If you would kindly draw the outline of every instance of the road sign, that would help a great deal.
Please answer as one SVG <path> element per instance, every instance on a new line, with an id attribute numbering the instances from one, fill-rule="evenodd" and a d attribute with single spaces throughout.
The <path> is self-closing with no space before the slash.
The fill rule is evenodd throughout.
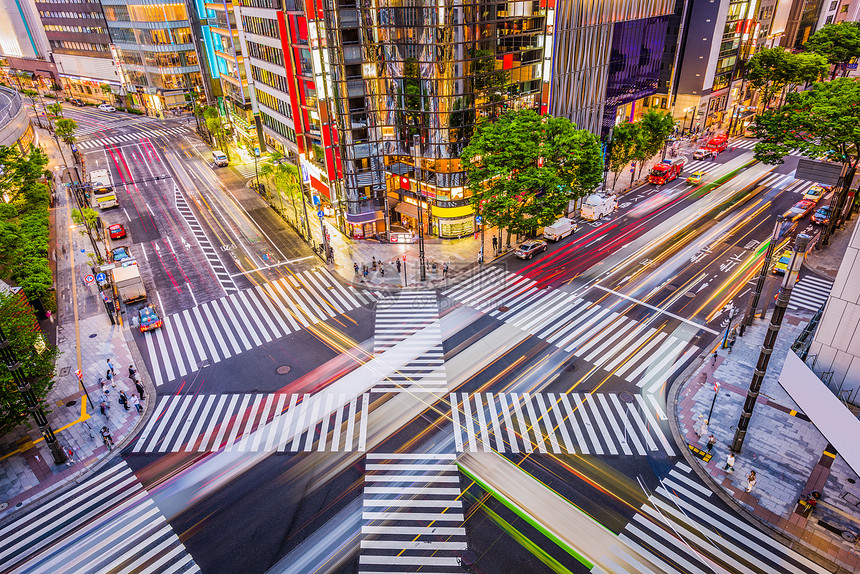
<path id="1" fill-rule="evenodd" d="M 91 274 L 89 274 L 84 277 L 85 284 L 91 284 L 95 281 L 95 277 Z"/>
<path id="2" fill-rule="evenodd" d="M 322 218 L 324 217 L 324 213 L 323 210 L 317 210 L 319 211 L 317 213 L 318 217 Z"/>
<path id="3" fill-rule="evenodd" d="M 715 393 L 719 391 L 721 385 L 720 385 L 719 381 L 714 381 L 714 387 Z"/>
<path id="4" fill-rule="evenodd" d="M 402 257 L 402 259 L 405 263 L 406 259 L 406 255 L 405 254 Z"/>
<path id="5" fill-rule="evenodd" d="M 482 216 L 478 215 L 477 217 L 476 215 L 476 223 L 477 225 L 481 225 L 482 223 Z"/>
<path id="6" fill-rule="evenodd" d="M 71 146 L 71 151 L 76 152 L 78 151 L 77 147 L 74 145 Z"/>
<path id="7" fill-rule="evenodd" d="M 98 273 L 95 278 L 101 283 L 104 283 L 106 280 L 106 274 L 104 273 Z M 87 277 L 92 277 L 91 275 Z"/>

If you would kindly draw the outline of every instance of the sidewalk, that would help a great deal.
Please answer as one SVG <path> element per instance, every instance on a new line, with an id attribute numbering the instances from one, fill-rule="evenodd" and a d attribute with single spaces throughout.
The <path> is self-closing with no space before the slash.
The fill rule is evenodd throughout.
<path id="1" fill-rule="evenodd" d="M 683 452 L 688 462 L 723 500 L 749 519 L 775 534 L 791 547 L 835 572 L 857 572 L 860 568 L 860 552 L 854 541 L 860 534 L 860 509 L 856 505 L 860 496 L 857 476 L 839 456 L 827 452 L 828 442 L 805 416 L 777 382 L 783 361 L 791 345 L 812 314 L 788 312 L 785 316 L 748 430 L 742 453 L 737 455 L 733 474 L 723 470 L 769 321 L 758 319 L 735 344 L 731 354 L 722 348 L 715 363 L 710 354 L 722 340 L 715 340 L 709 352 L 702 355 L 703 363 L 688 370 L 689 378 L 679 380 L 670 390 L 668 402 L 676 415 L 670 419 L 677 442 L 691 446 Z M 707 462 L 690 449 L 694 447 L 707 452 L 708 432 L 699 437 L 696 431 L 708 415 L 714 396 L 714 381 L 721 383 L 708 430 L 717 440 L 712 456 Z M 798 498 L 820 489 L 822 497 L 809 517 L 796 513 Z M 746 492 L 748 473 L 756 470 L 757 483 L 751 493 Z M 824 487 L 809 487 L 816 479 Z"/>
<path id="2" fill-rule="evenodd" d="M 805 267 L 817 275 L 827 278 L 831 280 L 835 280 L 838 270 L 850 240 L 854 226 L 858 224 L 859 218 L 852 216 L 852 218 L 845 224 L 843 228 L 838 228 L 830 240 L 829 245 L 824 247 L 809 254 L 804 264 Z"/>
<path id="3" fill-rule="evenodd" d="M 69 210 L 71 198 L 60 188 L 52 215 L 53 224 L 50 251 L 55 259 L 58 312 L 53 317 L 56 322 L 42 321 L 42 327 L 50 340 L 55 340 L 60 352 L 56 366 L 55 385 L 46 398 L 46 415 L 60 445 L 74 451 L 72 462 L 56 465 L 38 430 L 23 425 L 0 439 L 0 522 L 8 518 L 18 510 L 41 499 L 97 469 L 119 450 L 131 438 L 138 423 L 153 410 L 148 409 L 140 416 L 133 407 L 128 412 L 117 402 L 120 389 L 130 396 L 138 391 L 126 375 L 130 363 L 137 367 L 146 386 L 147 399 L 143 404 L 152 403 L 152 389 L 140 355 L 132 340 L 128 326 L 111 325 L 96 287 L 83 285 L 82 277 L 90 271 L 82 250 L 91 250 L 90 241 L 75 228 L 70 229 Z M 108 386 L 110 408 L 104 416 L 100 414 L 98 405 L 102 395 L 96 379 L 105 377 L 109 357 L 116 372 L 116 387 Z M 52 166 L 61 163 L 55 144 L 40 130 Z M 103 443 L 99 431 L 103 425 L 109 428 L 115 444 L 111 453 Z M 80 389 L 75 371 L 82 368 L 86 393 Z"/>

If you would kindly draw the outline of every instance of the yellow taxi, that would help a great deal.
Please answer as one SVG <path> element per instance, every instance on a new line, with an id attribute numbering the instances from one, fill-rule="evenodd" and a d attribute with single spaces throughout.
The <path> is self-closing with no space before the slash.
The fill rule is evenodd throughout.
<path id="1" fill-rule="evenodd" d="M 707 173 L 706 171 L 696 171 L 687 178 L 686 181 L 689 184 L 699 184 Z"/>
<path id="2" fill-rule="evenodd" d="M 775 264 L 772 270 L 773 274 L 780 274 L 784 275 L 790 262 L 792 250 L 788 249 L 784 251 Z"/>
<path id="3" fill-rule="evenodd" d="M 824 197 L 825 193 L 829 191 L 829 188 L 826 187 L 819 184 L 815 184 L 805 193 L 802 199 L 807 200 L 813 201 L 817 203 Z"/>

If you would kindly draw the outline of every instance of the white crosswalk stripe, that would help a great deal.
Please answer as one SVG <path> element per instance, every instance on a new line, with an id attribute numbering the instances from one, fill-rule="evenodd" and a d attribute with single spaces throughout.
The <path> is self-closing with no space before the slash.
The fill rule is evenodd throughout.
<path id="1" fill-rule="evenodd" d="M 237 171 L 240 175 L 246 179 L 254 178 L 257 172 L 254 164 L 231 164 L 230 167 Z"/>
<path id="2" fill-rule="evenodd" d="M 825 304 L 832 288 L 834 282 L 830 280 L 822 278 L 812 274 L 807 274 L 798 280 L 792 290 L 788 307 L 790 309 L 806 309 L 812 311 L 816 311 Z"/>
<path id="3" fill-rule="evenodd" d="M 706 171 L 711 171 L 721 165 L 712 160 L 691 160 L 684 165 L 683 170 L 683 177 L 687 177 L 700 170 Z"/>
<path id="4" fill-rule="evenodd" d="M 229 295 L 238 291 L 238 289 L 232 277 L 226 268 L 195 215 L 177 186 L 174 186 L 174 192 L 176 209 L 187 223 L 212 269 L 214 276 L 224 290 L 225 294 Z"/>
<path id="5" fill-rule="evenodd" d="M 619 544 L 611 548 L 612 555 L 600 560 L 603 572 L 627 573 L 649 571 L 629 555 L 637 553 L 659 567 L 661 572 L 675 573 L 726 572 L 746 574 L 769 574 L 778 570 L 781 574 L 824 574 L 828 571 L 716 505 L 710 491 L 700 484 L 688 466 L 678 463 L 663 480 L 661 484 L 619 535 Z"/>
<path id="6" fill-rule="evenodd" d="M 367 453 L 362 515 L 363 521 L 358 570 L 359 574 L 377 574 L 381 571 L 404 574 L 408 572 L 448 572 L 460 571 L 459 558 L 467 547 L 459 474 L 453 455 L 395 454 Z"/>
<path id="7" fill-rule="evenodd" d="M 449 397 L 452 408 L 455 444 L 457 452 L 468 451 L 530 453 L 536 449 L 540 452 L 579 454 L 644 455 L 661 450 L 672 456 L 676 453 L 660 422 L 663 414 L 640 395 L 607 393 L 557 393 L 476 393 L 451 393 Z"/>
<path id="8" fill-rule="evenodd" d="M 404 366 L 384 375 L 384 379 L 373 388 L 371 392 L 447 392 L 447 384 L 443 356 L 442 336 L 439 320 L 439 309 L 435 292 L 426 291 L 418 292 L 405 291 L 378 301 L 375 312 L 374 353 L 383 364 L 389 362 Z"/>
<path id="9" fill-rule="evenodd" d="M 284 337 L 303 328 L 373 302 L 377 295 L 340 284 L 327 270 L 320 268 L 298 273 L 271 283 L 256 286 L 163 318 L 163 327 L 143 334 L 154 384 L 158 386 L 198 370 L 205 362 L 216 363 L 259 346 L 266 342 Z"/>
<path id="10" fill-rule="evenodd" d="M 731 139 L 728 144 L 729 148 L 733 147 L 739 149 L 753 150 L 756 144 L 759 143 L 759 140 L 747 138 L 738 138 L 736 139 Z M 800 152 L 793 150 L 787 155 L 797 157 L 804 157 Z"/>
<path id="11" fill-rule="evenodd" d="M 250 452 L 315 452 L 364 451 L 366 446 L 367 419 L 369 412 L 369 395 L 365 393 L 348 401 L 344 393 L 293 394 L 285 393 L 253 393 L 229 395 L 179 395 L 159 397 L 154 413 L 135 442 L 132 453 L 167 452 L 211 452 L 223 449 Z"/>
<path id="12" fill-rule="evenodd" d="M 84 573 L 120 572 L 155 572 L 192 573 L 200 570 L 156 505 L 126 463 L 122 462 L 89 478 L 42 506 L 21 516 L 0 530 L 0 571 L 11 573 L 75 572 Z"/>
<path id="13" fill-rule="evenodd" d="M 122 145 L 126 143 L 139 143 L 142 138 L 161 137 L 172 138 L 189 133 L 189 129 L 184 127 L 165 127 L 158 129 L 141 129 L 132 133 L 112 135 L 90 140 L 76 142 L 76 146 L 80 149 L 86 150 L 99 148 L 105 145 Z"/>
<path id="14" fill-rule="evenodd" d="M 669 336 L 662 326 L 651 326 L 659 316 L 653 315 L 637 322 L 611 309 L 554 289 L 537 289 L 533 281 L 494 266 L 442 292 L 444 296 L 471 306 L 563 349 L 567 352 L 631 382 L 654 371 L 652 367 L 657 362 L 673 367 L 647 379 L 649 390 L 660 386 L 681 370 L 683 363 L 675 362 L 682 357 L 690 358 L 695 354 L 696 348 L 687 349 L 687 342 L 695 336 L 696 327 L 685 329 L 690 335 L 682 341 L 677 338 L 678 333 Z"/>

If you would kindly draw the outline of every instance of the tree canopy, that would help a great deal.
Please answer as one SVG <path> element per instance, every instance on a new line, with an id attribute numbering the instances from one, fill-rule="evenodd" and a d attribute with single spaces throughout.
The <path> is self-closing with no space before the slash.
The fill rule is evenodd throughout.
<path id="1" fill-rule="evenodd" d="M 78 124 L 75 120 L 64 118 L 62 118 L 55 121 L 55 132 L 56 136 L 71 146 L 76 141 L 75 132 L 78 128 Z"/>
<path id="2" fill-rule="evenodd" d="M 33 310 L 23 297 L 9 293 L 0 294 L 0 324 L 15 356 L 21 363 L 23 372 L 38 400 L 42 402 L 53 385 L 54 364 L 57 353 L 56 348 L 46 343 L 38 327 Z M 0 434 L 4 434 L 21 424 L 29 421 L 30 415 L 17 389 L 17 385 L 5 365 L 0 370 Z"/>
<path id="3" fill-rule="evenodd" d="M 827 72 L 828 65 L 825 57 L 819 54 L 809 53 L 802 53 L 796 54 L 779 47 L 762 49 L 751 57 L 745 66 L 745 75 L 751 86 L 761 91 L 762 108 L 766 108 L 773 97 L 778 94 L 789 85 L 812 82 L 816 81 Z"/>
<path id="4" fill-rule="evenodd" d="M 805 50 L 822 55 L 827 59 L 828 63 L 834 65 L 831 79 L 835 78 L 840 65 L 848 63 L 851 59 L 860 57 L 860 26 L 854 22 L 845 22 L 847 23 L 829 24 L 825 25 L 811 36 L 804 45 Z"/>
<path id="5" fill-rule="evenodd" d="M 831 161 L 856 167 L 860 148 L 860 81 L 848 78 L 839 78 L 833 81 L 813 84 L 811 90 L 789 93 L 781 109 L 765 111 L 756 117 L 754 131 L 761 140 L 755 147 L 755 158 L 767 164 L 780 164 L 789 151 L 796 150 L 811 158 L 825 158 Z"/>
<path id="6" fill-rule="evenodd" d="M 638 151 L 642 149 L 643 144 L 642 139 L 642 132 L 639 124 L 635 123 L 623 123 L 614 127 L 612 133 L 612 139 L 609 148 L 609 169 L 614 173 L 613 188 L 616 183 L 621 170 L 629 163 L 635 159 Z"/>
<path id="7" fill-rule="evenodd" d="M 472 205 L 488 224 L 516 233 L 527 234 L 552 223 L 563 213 L 570 200 L 587 195 L 600 184 L 602 173 L 602 160 L 598 138 L 593 133 L 578 129 L 568 119 L 542 116 L 532 110 L 520 110 L 503 113 L 496 122 L 482 123 L 461 156 L 467 173 Z"/>

